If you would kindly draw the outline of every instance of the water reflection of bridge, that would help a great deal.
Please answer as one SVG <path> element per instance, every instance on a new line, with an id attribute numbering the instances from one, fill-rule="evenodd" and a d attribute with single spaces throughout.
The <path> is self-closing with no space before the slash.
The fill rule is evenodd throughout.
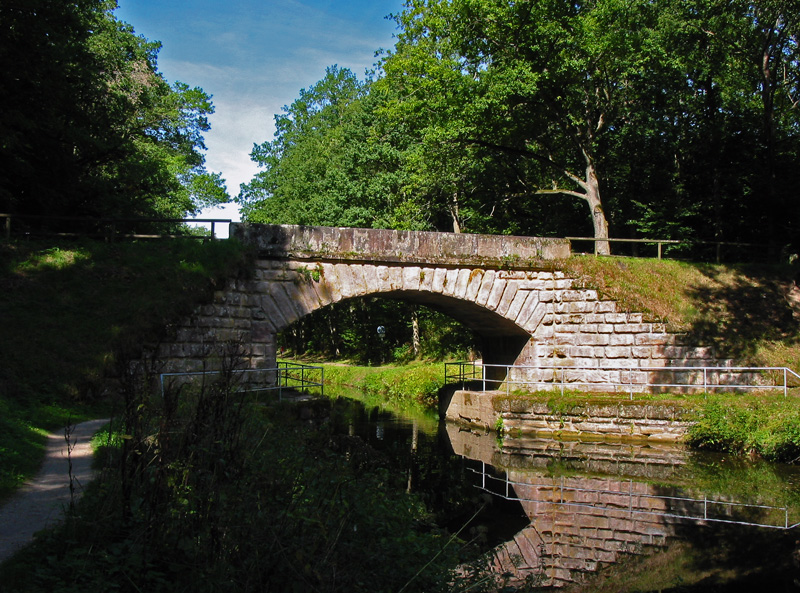
<path id="1" fill-rule="evenodd" d="M 450 424 L 447 429 L 454 451 L 470 460 L 470 468 L 476 475 L 476 485 L 505 499 L 518 500 L 531 522 L 512 539 L 493 550 L 493 571 L 513 574 L 515 580 L 534 579 L 539 585 L 559 587 L 581 580 L 584 576 L 631 556 L 651 553 L 664 549 L 682 530 L 693 524 L 731 523 L 739 525 L 783 529 L 797 527 L 797 516 L 786 506 L 764 504 L 756 500 L 739 501 L 730 496 L 707 494 L 691 486 L 687 469 L 691 456 L 685 449 L 672 446 L 650 446 L 605 442 L 564 442 L 542 439 L 508 439 L 498 448 L 494 437 L 461 430 Z"/>

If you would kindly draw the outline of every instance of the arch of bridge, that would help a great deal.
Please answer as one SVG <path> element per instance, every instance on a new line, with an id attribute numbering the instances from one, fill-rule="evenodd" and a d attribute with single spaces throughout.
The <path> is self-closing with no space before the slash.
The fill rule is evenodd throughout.
<path id="1" fill-rule="evenodd" d="M 326 306 L 346 299 L 373 296 L 401 299 L 420 303 L 444 312 L 485 338 L 510 337 L 530 337 L 547 313 L 547 305 L 556 289 L 562 288 L 558 272 L 515 271 L 465 267 L 439 267 L 419 265 L 393 265 L 362 263 L 333 263 L 318 261 L 278 261 L 260 260 L 257 265 L 255 292 L 261 296 L 260 306 L 273 332 L 278 333 L 300 318 Z"/>
<path id="2" fill-rule="evenodd" d="M 228 344 L 242 346 L 241 355 L 252 369 L 275 367 L 277 334 L 302 317 L 331 304 L 348 299 L 373 296 L 414 301 L 442 311 L 474 331 L 482 340 L 483 361 L 490 364 L 549 365 L 557 364 L 593 368 L 706 364 L 715 357 L 710 349 L 683 344 L 680 337 L 667 333 L 663 324 L 645 322 L 641 313 L 619 312 L 616 302 L 601 299 L 595 290 L 576 288 L 575 281 L 557 269 L 559 259 L 569 256 L 568 240 L 401 231 L 235 224 L 231 234 L 255 250 L 254 271 L 245 278 L 231 279 L 214 294 L 214 301 L 198 308 L 192 316 L 174 327 L 174 340 L 154 346 L 168 369 L 196 371 L 207 368 L 210 353 Z M 599 372 L 580 380 L 599 382 L 606 376 Z"/>
<path id="3" fill-rule="evenodd" d="M 374 295 L 418 302 L 442 310 L 474 331 L 485 340 L 493 341 L 493 348 L 505 349 L 503 341 L 517 344 L 517 353 L 546 314 L 544 292 L 555 289 L 559 273 L 550 271 L 555 260 L 569 256 L 570 246 L 567 240 L 530 237 L 472 235 L 448 233 L 279 225 L 233 224 L 232 235 L 258 252 L 255 292 L 261 295 L 261 308 L 269 331 L 276 334 L 301 317 L 340 300 Z"/>

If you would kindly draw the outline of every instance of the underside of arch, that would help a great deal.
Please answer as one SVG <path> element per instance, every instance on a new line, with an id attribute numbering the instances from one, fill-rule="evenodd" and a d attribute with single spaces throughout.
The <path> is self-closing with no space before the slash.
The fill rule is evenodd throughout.
<path id="1" fill-rule="evenodd" d="M 484 364 L 510 365 L 514 363 L 531 337 L 528 332 L 511 321 L 475 303 L 435 293 L 416 291 L 392 291 L 371 295 L 376 297 L 396 299 L 421 304 L 449 316 L 473 331 L 480 340 Z"/>

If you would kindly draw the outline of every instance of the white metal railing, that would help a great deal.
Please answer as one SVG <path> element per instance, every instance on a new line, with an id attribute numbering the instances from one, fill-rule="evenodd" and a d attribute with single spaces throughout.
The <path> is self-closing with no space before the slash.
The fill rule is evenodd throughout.
<path id="1" fill-rule="evenodd" d="M 649 494 L 633 491 L 633 480 L 618 481 L 629 485 L 627 490 L 594 489 L 565 485 L 563 476 L 558 483 L 552 480 L 543 483 L 511 480 L 505 471 L 502 478 L 487 472 L 487 464 L 481 461 L 481 470 L 467 468 L 482 479 L 477 488 L 508 500 L 553 504 L 565 507 L 589 508 L 610 512 L 624 512 L 633 515 L 648 515 L 681 520 L 714 522 L 788 530 L 800 526 L 800 522 L 796 521 L 795 509 L 785 506 L 746 503 L 726 500 L 705 495 L 701 498 L 688 496 Z M 539 498 L 521 497 L 516 494 L 515 486 L 519 490 L 540 489 L 548 492 L 549 496 Z M 597 494 L 595 503 L 575 501 L 575 493 Z M 760 520 L 735 519 L 735 513 L 760 516 Z M 627 502 L 621 505 L 623 498 Z M 603 502 L 604 495 L 608 499 Z"/>
<path id="2" fill-rule="evenodd" d="M 650 393 L 675 391 L 708 393 L 717 391 L 780 390 L 787 396 L 789 387 L 800 386 L 800 375 L 787 367 L 722 367 L 700 366 L 614 367 L 512 365 L 484 364 L 477 362 L 454 362 L 445 364 L 445 384 L 462 383 L 462 389 L 482 391 L 504 389 L 507 394 L 516 389 L 531 391 L 544 391 L 576 389 L 629 393 L 631 400 L 635 393 Z"/>
<path id="3" fill-rule="evenodd" d="M 320 366 L 314 366 L 288 362 L 278 362 L 275 368 L 237 370 L 232 372 L 234 391 L 250 393 L 271 392 L 278 392 L 278 400 L 282 400 L 284 389 L 300 390 L 319 389 L 320 395 L 324 395 L 324 368 Z M 167 388 L 173 388 L 222 375 L 222 371 L 196 371 L 198 372 L 164 373 L 160 374 L 160 383 L 162 397 Z"/>

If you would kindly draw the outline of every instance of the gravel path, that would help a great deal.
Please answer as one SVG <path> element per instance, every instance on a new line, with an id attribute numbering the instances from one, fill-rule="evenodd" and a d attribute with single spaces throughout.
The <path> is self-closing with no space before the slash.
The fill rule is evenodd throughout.
<path id="1" fill-rule="evenodd" d="M 48 436 L 44 463 L 39 472 L 32 481 L 28 482 L 5 504 L 0 509 L 0 562 L 4 561 L 20 548 L 33 540 L 34 533 L 54 524 L 62 518 L 64 509 L 68 507 L 70 498 L 70 487 L 68 450 L 64 430 Z M 91 436 L 109 420 L 103 419 L 85 422 L 74 426 L 70 436 L 72 468 L 76 496 L 82 492 L 82 486 L 87 484 L 92 475 L 91 466 L 92 453 L 90 443 Z"/>

